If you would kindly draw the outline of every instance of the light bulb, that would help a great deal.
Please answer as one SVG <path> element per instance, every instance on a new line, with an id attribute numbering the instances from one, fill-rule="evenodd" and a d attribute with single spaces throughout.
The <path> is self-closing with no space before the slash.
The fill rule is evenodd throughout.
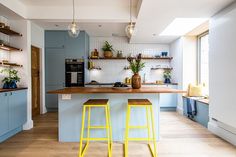
<path id="1" fill-rule="evenodd" d="M 68 27 L 68 32 L 70 36 L 74 38 L 78 37 L 78 36 L 80 32 L 79 28 L 75 22 L 72 22 Z"/>
<path id="2" fill-rule="evenodd" d="M 125 31 L 126 31 L 126 35 L 130 38 L 131 38 L 131 36 L 135 35 L 137 31 L 135 28 L 135 25 L 133 23 L 129 23 L 129 25 L 127 25 Z"/>

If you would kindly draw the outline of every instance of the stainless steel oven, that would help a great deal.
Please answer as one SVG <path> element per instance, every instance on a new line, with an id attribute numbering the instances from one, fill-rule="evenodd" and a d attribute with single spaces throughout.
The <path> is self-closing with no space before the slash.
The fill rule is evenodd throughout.
<path id="1" fill-rule="evenodd" d="M 84 78 L 85 80 L 84 71 L 84 61 L 80 59 L 66 59 L 65 62 L 65 73 L 66 71 L 65 77 L 66 83 L 66 87 L 71 87 L 84 86 Z"/>

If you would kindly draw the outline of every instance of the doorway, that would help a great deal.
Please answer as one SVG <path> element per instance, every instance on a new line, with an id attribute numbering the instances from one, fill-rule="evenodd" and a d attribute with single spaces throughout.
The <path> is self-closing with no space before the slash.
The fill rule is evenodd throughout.
<path id="1" fill-rule="evenodd" d="M 40 114 L 40 48 L 33 46 L 31 46 L 31 70 L 32 88 L 32 117 L 34 117 Z"/>

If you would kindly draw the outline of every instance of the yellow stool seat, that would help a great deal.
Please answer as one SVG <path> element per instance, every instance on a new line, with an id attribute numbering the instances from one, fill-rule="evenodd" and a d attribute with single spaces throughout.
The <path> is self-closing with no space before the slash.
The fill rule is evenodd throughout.
<path id="1" fill-rule="evenodd" d="M 107 141 L 108 143 L 108 157 L 111 157 L 112 155 L 112 131 L 110 117 L 110 113 L 109 100 L 107 99 L 90 99 L 83 104 L 82 119 L 82 123 L 80 140 L 79 153 L 78 157 L 83 157 L 90 141 Z M 91 126 L 90 122 L 91 118 L 91 109 L 97 107 L 103 107 L 105 111 L 106 126 Z M 106 129 L 106 137 L 104 138 L 91 138 L 90 135 L 90 130 L 93 129 Z M 88 108 L 87 126 L 87 137 L 84 137 L 85 123 L 86 111 Z M 83 147 L 82 149 L 83 141 L 86 141 L 84 148 Z"/>
<path id="2" fill-rule="evenodd" d="M 146 105 L 152 105 L 152 103 L 147 99 L 128 99 L 128 105 L 143 105 L 141 106 Z"/>
<path id="3" fill-rule="evenodd" d="M 83 104 L 85 105 L 108 105 L 108 101 L 110 100 L 107 99 L 90 99 Z"/>
<path id="4" fill-rule="evenodd" d="M 154 122 L 154 116 L 152 107 L 152 103 L 147 99 L 128 99 L 127 111 L 126 120 L 125 139 L 125 157 L 128 157 L 128 142 L 131 141 L 147 141 L 151 151 L 153 157 L 157 157 L 156 138 L 156 132 Z M 136 107 L 144 107 L 142 108 L 146 109 L 146 121 L 147 121 L 145 126 L 130 126 L 130 122 L 131 108 L 135 108 Z M 148 131 L 148 138 L 129 138 L 129 130 L 131 129 L 147 129 Z M 154 148 L 153 150 L 151 147 L 151 142 L 153 142 Z M 150 123 L 152 124 L 151 130 L 150 128 Z M 151 131 L 152 129 L 152 138 L 151 135 Z M 151 118 L 150 118 L 149 116 L 151 116 Z M 151 121 L 149 120 L 151 119 Z"/>

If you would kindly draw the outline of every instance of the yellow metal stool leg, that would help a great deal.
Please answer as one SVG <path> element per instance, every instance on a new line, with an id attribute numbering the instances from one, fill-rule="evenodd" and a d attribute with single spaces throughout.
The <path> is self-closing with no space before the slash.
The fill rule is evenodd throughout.
<path id="1" fill-rule="evenodd" d="M 111 121 L 110 110 L 110 106 L 108 103 L 108 113 L 109 127 L 110 141 L 110 145 L 111 155 L 112 153 L 112 126 Z"/>
<path id="2" fill-rule="evenodd" d="M 110 131 L 109 126 L 109 122 L 108 118 L 109 120 L 108 115 L 108 108 L 109 107 L 105 106 L 105 110 L 106 120 L 106 132 L 107 136 L 108 148 L 108 156 L 111 157 L 110 141 Z"/>
<path id="3" fill-rule="evenodd" d="M 127 109 L 126 122 L 125 138 L 125 157 L 128 157 L 128 145 L 129 131 L 129 127 L 130 115 L 130 111 L 131 109 L 129 105 L 127 105 Z"/>
<path id="4" fill-rule="evenodd" d="M 157 157 L 157 153 L 156 140 L 156 131 L 154 121 L 153 109 L 151 105 L 150 107 L 151 116 L 152 126 L 153 140 L 154 149 L 153 156 L 156 157 Z"/>
<path id="5" fill-rule="evenodd" d="M 79 153 L 79 157 L 83 157 L 83 152 L 85 151 L 82 151 L 83 139 L 84 125 L 85 118 L 86 106 L 83 106 L 82 116 L 82 120 L 81 133 L 80 140 Z"/>
<path id="6" fill-rule="evenodd" d="M 90 137 L 90 121 L 91 113 L 91 109 L 89 105 L 88 108 L 88 113 L 87 126 L 87 137 L 88 141 L 87 139 L 87 144 L 89 144 L 90 140 L 89 141 Z"/>
<path id="7" fill-rule="evenodd" d="M 146 126 L 147 124 L 148 134 L 148 143 L 150 147 L 151 136 L 150 138 L 150 135 L 151 134 L 150 131 L 151 131 L 150 128 L 150 124 L 149 115 L 149 111 L 148 106 L 145 107 L 146 111 L 146 124 L 147 122 Z"/>

